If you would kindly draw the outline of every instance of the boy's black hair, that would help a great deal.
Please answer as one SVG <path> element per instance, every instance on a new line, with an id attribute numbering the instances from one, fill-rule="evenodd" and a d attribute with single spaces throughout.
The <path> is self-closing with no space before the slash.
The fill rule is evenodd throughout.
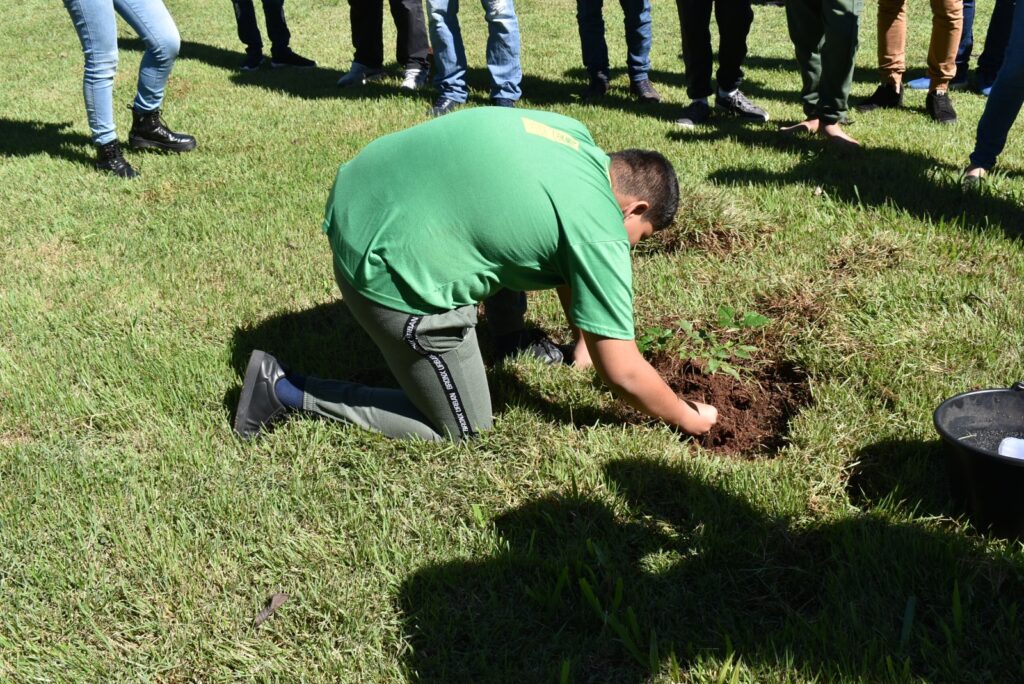
<path id="1" fill-rule="evenodd" d="M 615 188 L 619 193 L 649 202 L 650 208 L 642 215 L 657 231 L 671 224 L 677 212 L 679 203 L 679 188 L 677 176 L 673 166 L 665 156 L 653 150 L 628 149 L 611 153 L 611 171 L 615 184 Z"/>

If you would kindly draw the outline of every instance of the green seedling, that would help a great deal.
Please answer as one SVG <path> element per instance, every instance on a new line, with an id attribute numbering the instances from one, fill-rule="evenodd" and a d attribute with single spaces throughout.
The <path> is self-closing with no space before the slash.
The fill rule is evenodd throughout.
<path id="1" fill-rule="evenodd" d="M 750 361 L 758 348 L 753 345 L 741 343 L 737 338 L 752 330 L 763 327 L 770 321 L 767 317 L 752 311 L 741 313 L 728 305 L 720 305 L 717 314 L 717 330 L 700 329 L 688 321 L 680 321 L 678 330 L 661 327 L 646 328 L 636 341 L 643 354 L 661 352 L 678 353 L 680 357 L 703 361 L 708 373 L 722 372 L 735 378 L 740 379 L 740 368 L 736 361 Z"/>

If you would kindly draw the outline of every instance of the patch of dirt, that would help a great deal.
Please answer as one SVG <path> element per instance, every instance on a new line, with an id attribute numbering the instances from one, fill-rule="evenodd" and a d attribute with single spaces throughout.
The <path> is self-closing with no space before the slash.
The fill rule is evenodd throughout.
<path id="1" fill-rule="evenodd" d="M 719 413 L 717 424 L 708 435 L 696 439 L 704 448 L 716 453 L 751 457 L 772 455 L 785 445 L 790 419 L 811 400 L 806 374 L 791 362 L 775 359 L 762 359 L 756 362 L 756 370 L 752 373 L 743 373 L 739 380 L 723 373 L 707 374 L 701 361 L 680 358 L 677 354 L 658 353 L 651 362 L 674 391 L 684 398 L 715 405 Z"/>

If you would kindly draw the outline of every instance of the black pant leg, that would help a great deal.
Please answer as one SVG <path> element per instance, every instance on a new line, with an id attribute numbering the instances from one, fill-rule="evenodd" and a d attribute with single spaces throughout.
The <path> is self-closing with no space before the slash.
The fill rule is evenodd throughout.
<path id="1" fill-rule="evenodd" d="M 383 0 L 349 0 L 352 35 L 352 40 L 355 51 L 353 60 L 370 68 L 379 68 L 383 66 L 383 41 L 382 32 L 383 10 Z"/>
<path id="2" fill-rule="evenodd" d="M 263 10 L 269 39 L 272 47 L 270 52 L 274 55 L 288 52 L 290 43 L 290 33 L 286 23 L 283 6 L 285 0 L 262 0 Z"/>
<path id="3" fill-rule="evenodd" d="M 676 0 L 680 23 L 683 48 L 683 54 L 687 83 L 687 94 L 691 99 L 706 98 L 713 93 L 711 82 L 713 59 L 710 28 L 711 13 L 713 0 Z"/>
<path id="4" fill-rule="evenodd" d="M 233 0 L 238 36 L 239 40 L 246 46 L 247 52 L 262 52 L 262 39 L 256 19 L 253 0 Z"/>
<path id="5" fill-rule="evenodd" d="M 428 69 L 429 44 L 423 10 L 422 0 L 389 0 L 391 14 L 397 30 L 396 51 L 396 57 L 399 63 L 407 68 Z"/>
<path id="6" fill-rule="evenodd" d="M 720 43 L 718 55 L 719 67 L 717 74 L 718 87 L 727 92 L 737 89 L 741 84 L 743 76 L 742 66 L 747 53 L 747 39 L 753 19 L 751 0 L 716 0 L 715 14 L 720 36 Z"/>

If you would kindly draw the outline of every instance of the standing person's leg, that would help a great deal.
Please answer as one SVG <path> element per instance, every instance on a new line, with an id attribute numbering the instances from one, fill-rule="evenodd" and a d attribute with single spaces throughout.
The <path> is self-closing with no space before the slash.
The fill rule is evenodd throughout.
<path id="1" fill-rule="evenodd" d="M 429 44 L 423 10 L 422 0 L 389 0 L 390 11 L 396 28 L 396 56 L 398 63 L 407 69 L 418 69 L 429 70 Z"/>
<path id="2" fill-rule="evenodd" d="M 582 60 L 589 77 L 589 85 L 583 100 L 588 100 L 604 95 L 607 91 L 610 78 L 610 69 L 608 52 L 605 36 L 605 27 L 603 19 L 603 0 L 576 0 L 577 11 L 576 16 L 581 46 Z"/>
<path id="3" fill-rule="evenodd" d="M 113 84 L 118 62 L 117 33 L 113 0 L 64 0 L 64 4 L 71 17 L 82 46 L 84 58 L 83 93 L 87 116 L 93 143 L 98 146 L 117 140 L 112 99 Z"/>
<path id="4" fill-rule="evenodd" d="M 956 74 L 951 83 L 961 87 L 966 85 L 970 66 L 970 61 L 973 51 L 973 29 L 976 7 L 976 0 L 963 0 L 963 15 L 961 36 L 955 60 L 956 66 Z"/>
<path id="5" fill-rule="evenodd" d="M 146 46 L 140 65 L 136 97 L 132 105 L 133 125 L 129 135 L 129 144 L 136 149 L 148 148 L 180 152 L 192 151 L 197 145 L 194 136 L 176 132 L 167 127 L 161 116 L 161 110 L 167 81 L 180 48 L 180 37 L 175 23 L 161 0 L 114 0 L 115 10 L 141 37 Z"/>
<path id="6" fill-rule="evenodd" d="M 1017 3 L 1013 17 L 1009 39 L 1003 62 L 993 86 L 977 129 L 976 145 L 970 157 L 971 166 L 968 170 L 969 175 L 981 175 L 978 170 L 987 170 L 994 166 L 998 156 L 1004 149 L 1008 133 L 1024 104 L 1024 3 Z"/>
<path id="7" fill-rule="evenodd" d="M 713 65 L 713 55 L 711 41 L 710 23 L 713 0 L 676 0 L 677 12 L 679 18 L 685 76 L 687 84 L 687 95 L 691 101 L 681 112 L 680 118 L 676 119 L 676 125 L 684 127 L 694 127 L 706 123 L 712 114 L 708 99 L 713 93 L 711 80 Z"/>
<path id="8" fill-rule="evenodd" d="M 630 81 L 634 83 L 649 79 L 649 73 L 651 69 L 650 53 L 653 39 L 651 8 L 650 0 L 619 0 L 624 16 L 624 23 L 625 39 L 627 47 L 627 65 Z"/>
<path id="9" fill-rule="evenodd" d="M 521 89 L 522 73 L 520 59 L 520 31 L 513 0 L 481 0 L 488 28 L 488 37 L 486 51 L 486 60 L 492 81 L 491 98 L 494 103 L 504 106 L 512 106 L 522 97 Z"/>
<path id="10" fill-rule="evenodd" d="M 1016 0 L 996 0 L 987 30 L 983 51 L 978 60 L 977 74 L 978 90 L 984 94 L 989 94 L 985 91 L 991 88 L 1001 67 L 1009 40 L 1015 12 Z"/>
<path id="11" fill-rule="evenodd" d="M 238 38 L 246 47 L 247 54 L 254 55 L 261 55 L 263 46 L 262 40 L 255 12 L 253 0 L 233 0 Z"/>
<path id="12" fill-rule="evenodd" d="M 787 0 L 785 7 L 788 31 L 795 50 L 795 56 L 802 80 L 801 99 L 806 121 L 782 130 L 794 132 L 817 132 L 819 123 L 817 118 L 818 114 L 819 90 L 822 70 L 821 53 L 824 37 L 823 0 Z"/>
<path id="13" fill-rule="evenodd" d="M 433 81 L 439 92 L 438 101 L 429 113 L 436 116 L 447 113 L 468 100 L 468 88 L 465 80 L 467 64 L 458 18 L 459 0 L 427 0 L 430 36 L 434 52 L 434 77 Z"/>
<path id="14" fill-rule="evenodd" d="M 342 87 L 360 85 L 372 80 L 377 80 L 383 77 L 383 39 L 382 35 L 383 11 L 383 0 L 349 0 L 349 9 L 351 30 L 354 53 L 352 64 L 349 70 L 338 79 L 337 86 Z"/>
<path id="15" fill-rule="evenodd" d="M 902 79 L 906 69 L 906 44 L 907 0 L 879 0 L 877 23 L 878 56 L 880 79 L 881 84 L 893 86 L 898 92 L 902 92 Z"/>
<path id="16" fill-rule="evenodd" d="M 317 66 L 315 62 L 294 52 L 290 46 L 291 35 L 287 25 L 284 10 L 284 0 L 263 0 L 263 6 L 268 35 L 271 42 L 271 67 L 276 68 L 289 67 L 310 68 Z"/>
<path id="17" fill-rule="evenodd" d="M 749 99 L 739 88 L 743 78 L 742 66 L 747 53 L 747 39 L 754 17 L 750 0 L 716 0 L 716 21 L 720 32 L 719 65 L 717 81 L 716 109 L 752 122 L 766 122 L 770 119 L 768 113 Z"/>
<path id="18" fill-rule="evenodd" d="M 931 81 L 931 92 L 944 92 L 956 74 L 956 57 L 963 28 L 963 0 L 931 0 L 932 16 L 932 27 L 928 58 L 928 76 Z"/>
<path id="19" fill-rule="evenodd" d="M 858 43 L 859 18 L 863 7 L 863 0 L 825 0 L 824 25 L 824 41 L 821 53 L 822 71 L 818 112 L 823 125 L 836 124 L 845 121 L 848 110 L 848 99 L 852 83 Z"/>

